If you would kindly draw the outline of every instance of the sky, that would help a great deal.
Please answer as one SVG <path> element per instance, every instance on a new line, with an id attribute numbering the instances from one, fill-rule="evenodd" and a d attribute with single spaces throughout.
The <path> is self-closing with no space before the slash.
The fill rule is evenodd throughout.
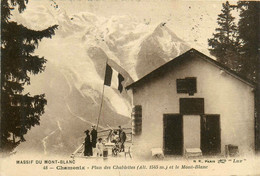
<path id="1" fill-rule="evenodd" d="M 158 24 L 165 22 L 168 28 L 169 28 L 192 47 L 197 49 L 206 54 L 208 54 L 208 47 L 207 42 L 208 38 L 211 38 L 217 26 L 217 16 L 221 11 L 223 1 L 206 0 L 202 1 L 194 0 L 35 0 L 31 0 L 27 6 L 27 10 L 31 10 L 38 6 L 45 6 L 49 7 L 56 4 L 69 15 L 71 15 L 86 11 L 102 17 L 122 16 L 127 15 L 131 16 L 143 22 L 148 22 L 151 24 Z M 235 4 L 236 1 L 230 1 L 231 4 Z M 233 15 L 238 19 L 238 13 Z"/>

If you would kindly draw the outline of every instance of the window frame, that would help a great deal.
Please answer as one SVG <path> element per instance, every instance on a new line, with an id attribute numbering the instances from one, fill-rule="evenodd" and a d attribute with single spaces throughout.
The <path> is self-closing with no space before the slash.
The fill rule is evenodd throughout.
<path id="1" fill-rule="evenodd" d="M 176 89 L 177 93 L 188 93 L 190 95 L 194 95 L 194 93 L 197 93 L 197 77 L 186 77 L 183 79 L 176 79 Z M 193 83 L 189 81 L 194 81 L 194 83 Z M 184 84 L 182 85 L 179 84 Z"/>

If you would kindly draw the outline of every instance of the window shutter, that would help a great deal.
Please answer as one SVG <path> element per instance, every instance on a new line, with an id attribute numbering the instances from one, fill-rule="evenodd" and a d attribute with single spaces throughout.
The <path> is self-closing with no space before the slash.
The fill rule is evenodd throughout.
<path id="1" fill-rule="evenodd" d="M 140 135 L 142 131 L 142 107 L 141 105 L 138 105 L 134 106 L 134 107 L 132 111 L 132 133 L 135 135 Z"/>

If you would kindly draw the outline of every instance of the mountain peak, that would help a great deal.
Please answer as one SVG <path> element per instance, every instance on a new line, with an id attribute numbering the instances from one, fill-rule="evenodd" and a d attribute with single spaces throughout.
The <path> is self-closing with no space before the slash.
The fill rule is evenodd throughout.
<path id="1" fill-rule="evenodd" d="M 166 30 L 167 26 L 166 28 L 166 23 L 163 22 L 161 23 L 158 25 L 156 25 L 158 26 L 154 29 L 153 34 L 156 34 L 160 36 L 160 38 L 163 34 L 163 31 Z"/>
<path id="2" fill-rule="evenodd" d="M 153 33 L 153 35 L 160 37 L 170 36 L 171 40 L 177 42 L 175 41 L 182 42 L 184 43 L 184 41 L 179 38 L 174 32 L 167 27 L 167 23 L 165 22 L 163 22 L 158 25 L 157 26 L 154 30 Z"/>

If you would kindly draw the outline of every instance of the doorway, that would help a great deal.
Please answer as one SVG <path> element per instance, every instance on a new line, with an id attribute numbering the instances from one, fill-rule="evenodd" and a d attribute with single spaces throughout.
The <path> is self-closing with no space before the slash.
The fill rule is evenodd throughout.
<path id="1" fill-rule="evenodd" d="M 201 132 L 200 121 L 201 119 L 199 115 L 184 115 L 183 118 L 183 137 L 184 143 L 183 141 L 184 147 L 184 149 L 189 148 L 200 148 L 200 143 L 201 139 L 200 138 Z"/>
<path id="2" fill-rule="evenodd" d="M 164 114 L 163 118 L 164 130 L 163 136 L 164 136 L 163 142 L 164 144 L 164 154 L 169 155 L 182 155 L 183 153 L 183 119 L 182 115 L 178 114 Z"/>
<path id="3" fill-rule="evenodd" d="M 220 153 L 221 151 L 221 145 L 220 126 L 220 115 L 202 115 L 201 118 L 201 148 L 203 155 L 216 155 Z"/>

